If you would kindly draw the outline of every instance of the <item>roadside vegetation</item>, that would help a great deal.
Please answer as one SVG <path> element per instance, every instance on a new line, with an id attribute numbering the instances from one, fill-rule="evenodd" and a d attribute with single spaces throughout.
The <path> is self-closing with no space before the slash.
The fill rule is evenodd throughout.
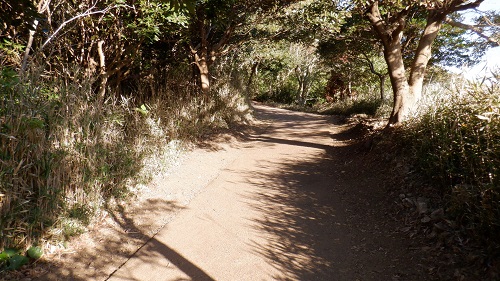
<path id="1" fill-rule="evenodd" d="M 112 204 L 115 199 L 120 200 L 132 195 L 136 184 L 146 184 L 155 175 L 160 174 L 172 164 L 187 142 L 195 142 L 204 138 L 214 130 L 227 128 L 237 119 L 241 121 L 248 117 L 243 101 L 228 95 L 229 88 L 225 86 L 217 89 L 217 98 L 191 98 L 188 91 L 173 93 L 167 88 L 159 88 L 153 97 L 144 97 L 138 102 L 138 95 L 113 97 L 106 101 L 99 100 L 93 93 L 91 80 L 77 70 L 71 73 L 72 79 L 57 77 L 53 79 L 41 77 L 41 73 L 26 72 L 22 78 L 6 71 L 2 72 L 3 93 L 1 111 L 2 125 L 1 132 L 2 156 L 0 180 L 2 187 L 2 224 L 4 236 L 1 241 L 3 246 L 37 243 L 45 240 L 62 241 L 72 236 L 83 232 L 88 223 L 102 211 Z"/>
<path id="2" fill-rule="evenodd" d="M 416 192 L 431 194 L 435 199 L 434 206 L 443 212 L 445 220 L 438 222 L 432 227 L 425 227 L 424 233 L 458 257 L 452 260 L 458 268 L 463 268 L 463 272 L 457 272 L 457 277 L 468 278 L 477 278 L 483 280 L 497 280 L 500 276 L 500 269 L 497 264 L 500 258 L 500 141 L 500 86 L 498 73 L 493 73 L 489 78 L 479 81 L 469 81 L 458 77 L 450 82 L 439 85 L 433 93 L 429 93 L 417 116 L 392 132 L 391 136 L 401 149 L 402 155 L 415 173 L 422 187 L 428 188 L 424 193 L 416 184 Z"/>
<path id="3" fill-rule="evenodd" d="M 499 167 L 500 137 L 498 73 L 481 82 L 465 82 L 460 75 L 450 74 L 447 68 L 473 64 L 491 47 L 499 45 L 500 18 L 498 12 L 478 12 L 473 24 L 463 24 L 463 11 L 473 11 L 485 1 L 448 0 L 444 1 L 291 1 L 269 0 L 249 1 L 139 0 L 80 1 L 54 0 L 20 0 L 16 2 L 0 0 L 0 251 L 0 268 L 11 268 L 12 257 L 27 249 L 43 250 L 46 245 L 59 243 L 85 231 L 86 227 L 115 205 L 133 197 L 134 193 L 173 163 L 188 142 L 202 141 L 209 135 L 251 119 L 251 100 L 299 110 L 347 116 L 358 115 L 386 120 L 390 142 L 401 144 L 403 155 L 441 198 L 447 218 L 457 223 L 462 232 L 482 246 L 485 266 L 499 261 L 500 213 Z"/>
<path id="4" fill-rule="evenodd" d="M 165 15 L 154 14 L 156 6 L 144 0 L 135 11 L 120 1 L 112 7 L 103 2 L 93 6 L 92 1 L 80 3 L 87 7 L 82 10 L 79 4 L 66 1 L 40 1 L 38 8 L 32 5 L 31 1 L 21 1 L 18 6 L 1 1 L 0 62 L 0 271 L 17 268 L 28 261 L 23 251 L 36 247 L 43 251 L 55 246 L 59 247 L 67 240 L 86 231 L 88 225 L 97 221 L 117 205 L 132 199 L 140 187 L 169 168 L 189 144 L 203 141 L 213 133 L 229 129 L 234 124 L 247 122 L 251 116 L 241 88 L 238 75 L 227 76 L 234 71 L 233 61 L 228 59 L 215 65 L 212 73 L 221 77 L 213 82 L 209 93 L 202 92 L 196 71 L 190 62 L 190 53 L 162 52 L 176 44 L 157 46 L 162 43 L 153 38 L 160 31 L 173 37 L 177 36 L 177 19 L 162 3 Z M 31 23 L 37 22 L 41 15 L 44 19 L 33 31 L 29 29 Z M 25 47 L 27 37 L 33 39 L 33 47 Z M 58 27 L 63 28 L 64 36 L 58 37 Z M 92 18 L 90 12 L 95 12 L 100 17 Z M 12 14 L 4 14 L 10 8 Z M 48 31 L 55 36 L 47 37 Z M 124 22 L 114 21 L 120 17 Z M 65 23 L 71 25 L 64 30 Z M 19 24 L 21 18 L 26 24 Z"/>
<path id="5" fill-rule="evenodd" d="M 476 237 L 485 241 L 500 243 L 500 188 L 500 157 L 500 145 L 498 141 L 500 137 L 500 92 L 499 75 L 482 82 L 468 81 L 458 81 L 458 86 L 452 86 L 447 95 L 431 95 L 426 107 L 422 109 L 420 116 L 405 124 L 402 128 L 401 136 L 407 150 L 419 172 L 432 182 L 447 200 L 449 213 L 466 229 L 473 231 Z"/>

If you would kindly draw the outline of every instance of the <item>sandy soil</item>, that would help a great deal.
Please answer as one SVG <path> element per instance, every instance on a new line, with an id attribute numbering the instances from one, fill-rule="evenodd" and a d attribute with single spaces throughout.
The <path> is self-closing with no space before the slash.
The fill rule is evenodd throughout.
<path id="1" fill-rule="evenodd" d="M 382 163 L 376 165 L 364 151 L 363 144 L 353 140 L 357 135 L 352 125 L 344 124 L 337 118 L 289 111 L 256 105 L 256 114 L 258 121 L 252 131 L 243 137 L 190 152 L 168 177 L 157 180 L 131 204 L 117 209 L 92 230 L 70 243 L 69 250 L 42 266 L 40 280 L 427 280 L 423 257 L 400 230 L 400 223 L 393 219 L 392 199 L 387 193 L 387 182 Z"/>

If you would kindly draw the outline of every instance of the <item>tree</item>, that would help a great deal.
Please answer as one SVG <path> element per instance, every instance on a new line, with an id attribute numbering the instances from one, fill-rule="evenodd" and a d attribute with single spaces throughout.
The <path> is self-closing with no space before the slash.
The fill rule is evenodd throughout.
<path id="1" fill-rule="evenodd" d="M 380 64 L 381 59 L 382 47 L 380 43 L 373 37 L 371 32 L 366 27 L 359 17 L 354 16 L 347 20 L 343 26 L 339 34 L 334 35 L 321 43 L 319 50 L 324 59 L 330 61 L 330 64 L 335 71 L 335 76 L 339 73 L 346 73 L 344 79 L 347 78 L 348 85 L 352 85 L 353 79 L 349 79 L 353 71 L 357 71 L 356 80 L 360 80 L 360 72 L 366 69 L 370 75 L 375 75 L 379 83 L 379 92 L 381 100 L 384 100 L 385 81 L 387 77 L 387 67 Z M 365 83 L 367 79 L 363 79 Z M 366 78 L 366 73 L 363 77 Z M 349 93 L 349 87 L 347 89 Z"/>
<path id="2" fill-rule="evenodd" d="M 232 47 L 237 46 L 238 41 L 246 40 L 245 36 L 236 38 L 238 29 L 247 29 L 251 25 L 250 20 L 255 19 L 254 15 L 258 13 L 265 13 L 272 10 L 276 7 L 286 5 L 288 1 L 275 0 L 242 1 L 228 0 L 204 0 L 195 2 L 194 8 L 189 14 L 189 47 L 192 53 L 193 61 L 197 68 L 199 73 L 200 86 L 203 93 L 207 95 L 210 90 L 210 65 L 220 56 L 228 52 Z"/>
<path id="3" fill-rule="evenodd" d="M 394 1 L 390 0 L 378 1 L 372 0 L 368 1 L 357 1 L 359 7 L 364 13 L 384 48 L 384 57 L 387 64 L 394 97 L 394 103 L 392 112 L 389 118 L 389 125 L 397 124 L 405 120 L 418 104 L 421 97 L 425 71 L 432 54 L 432 47 L 444 22 L 449 20 L 451 15 L 457 12 L 476 8 L 485 0 L 449 0 L 409 1 Z M 404 48 L 403 43 L 408 42 L 404 32 L 411 18 L 420 13 L 425 14 L 425 25 L 416 44 L 408 78 L 404 62 Z"/>
<path id="4" fill-rule="evenodd" d="M 294 68 L 294 72 L 298 82 L 297 100 L 300 106 L 304 106 L 306 103 L 314 75 L 314 71 L 317 66 L 318 62 L 318 58 L 316 54 L 316 46 L 306 46 L 299 44 L 295 43 L 290 45 L 290 53 L 293 58 L 296 65 Z"/>

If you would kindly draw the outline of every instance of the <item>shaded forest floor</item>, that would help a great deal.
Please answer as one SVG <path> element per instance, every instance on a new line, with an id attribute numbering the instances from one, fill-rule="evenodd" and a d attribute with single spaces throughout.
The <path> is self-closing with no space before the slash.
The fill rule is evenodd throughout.
<path id="1" fill-rule="evenodd" d="M 256 105 L 256 121 L 254 125 L 234 134 L 220 135 L 185 155 L 167 177 L 156 180 L 129 202 L 114 208 L 86 233 L 68 242 L 65 250 L 55 251 L 34 267 L 16 272 L 10 277 L 22 280 L 151 280 L 165 280 L 432 280 L 455 279 L 453 268 L 435 261 L 440 257 L 429 253 L 433 249 L 420 234 L 414 220 L 431 220 L 426 223 L 439 223 L 439 210 L 432 210 L 427 198 L 405 191 L 404 182 L 405 168 L 379 152 L 371 151 L 372 141 L 365 141 L 367 127 L 353 120 L 346 122 L 340 118 L 296 112 Z"/>

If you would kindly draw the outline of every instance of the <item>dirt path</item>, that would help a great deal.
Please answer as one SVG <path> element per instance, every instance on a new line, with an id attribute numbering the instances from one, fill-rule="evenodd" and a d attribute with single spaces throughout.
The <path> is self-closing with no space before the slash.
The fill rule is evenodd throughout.
<path id="1" fill-rule="evenodd" d="M 398 225 L 390 217 L 390 203 L 384 185 L 384 177 L 368 167 L 362 154 L 350 140 L 349 125 L 343 125 L 334 118 L 257 106 L 257 117 L 264 122 L 247 140 L 227 145 L 216 151 L 198 151 L 191 155 L 172 176 L 157 184 L 157 192 L 145 201 L 151 204 L 141 205 L 145 212 L 117 213 L 115 234 L 119 237 L 112 242 L 101 240 L 101 251 L 118 253 L 123 248 L 129 249 L 106 260 L 106 254 L 99 255 L 99 250 L 91 251 L 97 259 L 92 265 L 84 266 L 75 262 L 71 269 L 52 270 L 42 280 L 315 280 L 427 280 L 419 255 L 409 250 L 410 245 L 403 234 L 398 232 Z M 139 246 L 147 242 L 129 258 L 132 249 Z M 152 237 L 148 233 L 158 233 Z"/>

